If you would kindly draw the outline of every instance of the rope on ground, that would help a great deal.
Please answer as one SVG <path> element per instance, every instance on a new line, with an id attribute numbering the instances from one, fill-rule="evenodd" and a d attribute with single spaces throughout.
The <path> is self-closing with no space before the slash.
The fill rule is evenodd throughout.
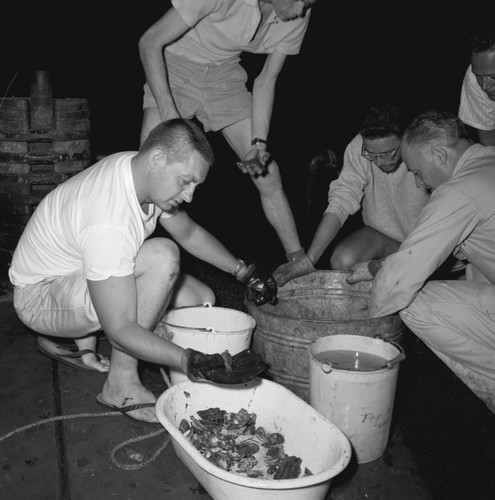
<path id="1" fill-rule="evenodd" d="M 118 467 L 125 470 L 137 470 L 142 468 L 153 462 L 166 448 L 170 442 L 171 439 L 168 433 L 163 443 L 152 455 L 149 459 L 141 463 L 135 464 L 125 464 L 117 460 L 116 454 L 120 449 L 129 444 L 154 437 L 166 432 L 166 429 L 161 429 L 141 436 L 135 437 L 121 443 L 112 449 L 111 456 L 112 462 Z M 160 366 L 160 372 L 168 388 L 171 387 L 171 383 L 164 369 Z"/>
<path id="2" fill-rule="evenodd" d="M 155 437 L 167 431 L 163 427 L 162 429 L 126 440 L 113 448 L 111 455 L 112 462 L 118 467 L 127 470 L 138 470 L 152 463 L 166 448 L 170 442 L 171 438 L 168 434 L 160 447 L 153 453 L 149 459 L 141 463 L 135 464 L 125 464 L 118 461 L 115 456 L 120 449 L 129 444 L 154 437 Z M 0 442 L 4 441 L 13 436 L 29 429 L 53 422 L 81 418 L 87 418 L 117 416 L 121 417 L 125 416 L 122 412 L 116 411 L 108 412 L 84 413 L 69 415 L 64 415 L 47 418 L 18 428 L 0 437 Z M 168 388 L 171 387 L 171 383 L 164 369 L 160 368 L 162 376 Z"/>
<path id="3" fill-rule="evenodd" d="M 153 454 L 150 458 L 145 461 L 141 463 L 135 464 L 125 464 L 117 460 L 115 455 L 119 450 L 125 446 L 135 442 L 154 437 L 166 432 L 166 429 L 161 429 L 145 435 L 135 437 L 121 443 L 114 448 L 111 453 L 111 457 L 112 461 L 116 466 L 125 470 L 137 470 L 142 468 L 153 462 L 159 455 L 163 452 L 170 442 L 170 435 L 167 434 L 163 443 Z"/>
<path id="4" fill-rule="evenodd" d="M 13 436 L 14 435 L 32 428 L 49 423 L 63 420 L 67 420 L 71 419 L 92 417 L 113 416 L 123 416 L 122 412 L 115 411 L 110 412 L 106 412 L 90 413 L 84 413 L 72 415 L 65 415 L 53 417 L 41 420 L 27 425 L 16 429 L 0 437 L 0 442 L 1 442 Z"/>

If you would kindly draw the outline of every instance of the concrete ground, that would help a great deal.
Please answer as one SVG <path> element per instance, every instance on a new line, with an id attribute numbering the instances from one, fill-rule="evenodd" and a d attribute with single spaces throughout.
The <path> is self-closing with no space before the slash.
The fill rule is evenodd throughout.
<path id="1" fill-rule="evenodd" d="M 175 454 L 171 445 L 166 447 L 167 434 L 160 425 L 143 424 L 105 410 L 95 401 L 104 381 L 104 374 L 80 372 L 55 362 L 39 353 L 35 346 L 35 335 L 18 320 L 8 292 L 2 295 L 0 306 L 2 348 L 0 352 L 0 434 L 1 468 L 0 499 L 73 500 L 123 499 L 136 500 L 166 498 L 172 500 L 207 500 L 211 498 Z M 384 457 L 371 463 L 358 465 L 353 462 L 332 481 L 327 500 L 466 499 L 486 500 L 495 498 L 495 416 L 420 342 L 409 336 L 406 348 L 406 361 L 401 362 L 390 441 Z M 243 288 L 230 277 L 207 266 L 196 264 L 192 270 L 213 288 L 217 295 L 217 305 L 243 309 Z M 142 378 L 157 396 L 167 388 L 158 366 L 142 365 Z M 98 348 L 104 354 L 109 352 L 109 342 L 102 340 Z M 155 433 L 154 437 L 143 439 L 149 433 Z"/>

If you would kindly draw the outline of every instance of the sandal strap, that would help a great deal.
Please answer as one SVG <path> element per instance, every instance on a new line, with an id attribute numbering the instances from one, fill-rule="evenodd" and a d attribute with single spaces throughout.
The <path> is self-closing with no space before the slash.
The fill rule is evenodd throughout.
<path id="1" fill-rule="evenodd" d="M 100 361 L 101 357 L 98 353 L 93 350 L 89 349 L 85 349 L 78 351 L 74 351 L 69 354 L 61 354 L 60 356 L 72 358 L 79 358 L 86 354 L 90 354 L 91 353 L 95 355 L 98 361 Z"/>
<path id="2" fill-rule="evenodd" d="M 119 411 L 123 413 L 127 413 L 136 410 L 146 408 L 156 407 L 156 403 L 140 403 L 138 404 L 130 405 L 122 407 L 120 407 L 114 406 L 115 410 Z"/>

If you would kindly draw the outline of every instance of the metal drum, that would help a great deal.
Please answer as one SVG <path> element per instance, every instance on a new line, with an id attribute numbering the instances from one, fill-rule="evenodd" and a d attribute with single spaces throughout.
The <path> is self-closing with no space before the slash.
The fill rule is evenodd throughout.
<path id="1" fill-rule="evenodd" d="M 247 302 L 248 313 L 257 321 L 253 336 L 253 349 L 262 355 L 268 366 L 265 377 L 283 385 L 305 400 L 309 402 L 309 373 L 310 363 L 307 346 L 314 340 L 330 335 L 342 334 L 367 336 L 393 341 L 400 345 L 404 342 L 407 329 L 398 314 L 377 318 L 369 318 L 368 313 L 368 301 L 371 291 L 371 281 L 350 285 L 345 282 L 348 272 L 330 271 L 318 271 L 291 281 L 279 289 L 277 305 L 265 304 L 259 307 Z"/>

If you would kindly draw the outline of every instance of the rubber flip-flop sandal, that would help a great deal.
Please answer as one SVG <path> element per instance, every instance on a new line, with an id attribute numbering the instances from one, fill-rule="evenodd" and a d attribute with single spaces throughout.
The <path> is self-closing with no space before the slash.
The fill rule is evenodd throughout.
<path id="1" fill-rule="evenodd" d="M 101 394 L 98 394 L 96 397 L 97 402 L 106 407 L 110 408 L 123 414 L 127 417 L 133 420 L 146 423 L 155 424 L 160 424 L 159 420 L 155 421 L 151 421 L 146 419 L 141 419 L 131 416 L 129 412 L 140 409 L 147 408 L 155 408 L 157 403 L 142 403 L 119 407 L 106 402 L 102 398 Z"/>
<path id="2" fill-rule="evenodd" d="M 98 360 L 101 359 L 100 355 L 89 349 L 79 351 L 78 349 L 61 346 L 41 337 L 37 337 L 37 349 L 43 354 L 61 363 L 81 371 L 88 371 L 100 373 L 107 373 L 105 372 L 100 372 L 84 364 L 81 359 L 81 356 L 88 353 L 94 353 Z M 70 354 L 60 354 L 52 351 L 50 348 L 52 344 L 62 348 L 66 348 L 67 350 L 72 351 Z"/>

